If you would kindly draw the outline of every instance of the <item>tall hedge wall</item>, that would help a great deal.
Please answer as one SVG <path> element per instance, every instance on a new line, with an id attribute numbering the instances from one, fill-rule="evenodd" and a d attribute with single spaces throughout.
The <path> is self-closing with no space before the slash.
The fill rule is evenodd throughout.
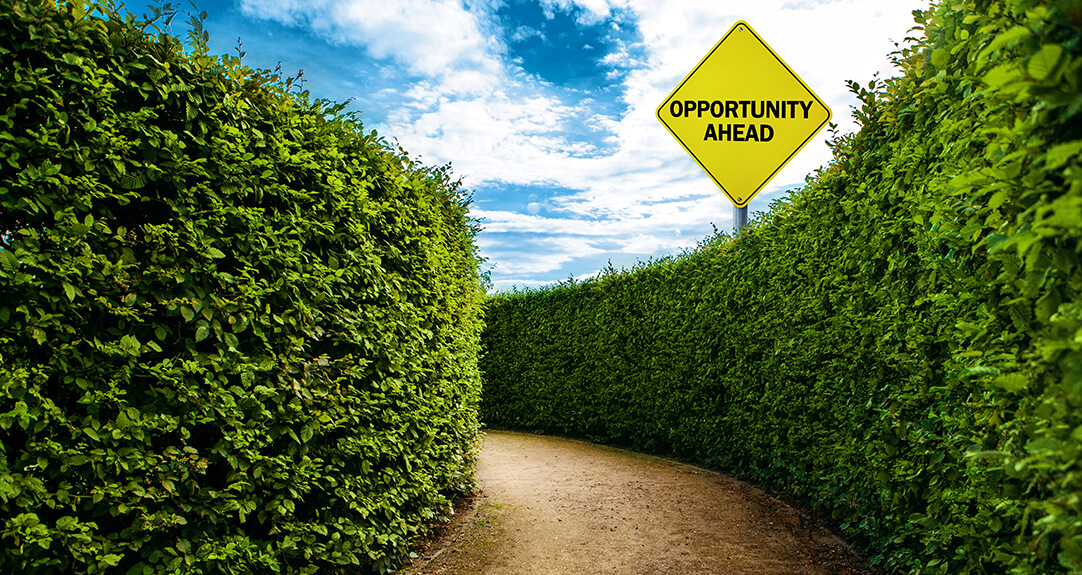
<path id="1" fill-rule="evenodd" d="M 245 67 L 236 57 L 210 58 L 198 15 L 186 46 L 150 23 L 119 15 L 104 3 L 0 0 L 0 573 L 353 573 L 370 566 L 386 569 L 433 517 L 447 512 L 449 495 L 471 488 L 480 384 L 477 359 L 483 297 L 466 197 L 445 170 L 422 167 L 337 107 L 311 99 L 290 81 Z"/>
<path id="2" fill-rule="evenodd" d="M 850 87 L 860 100 L 858 133 L 833 137 L 833 162 L 735 237 L 713 236 L 690 252 L 623 271 L 608 270 L 595 280 L 491 297 L 484 336 L 482 419 L 489 425 L 570 434 L 688 457 L 733 471 L 833 515 L 876 565 L 891 573 L 1082 573 L 1082 255 L 1082 5 L 1075 1 L 984 0 L 940 3 L 915 13 L 920 39 L 896 53 L 900 77 Z"/>

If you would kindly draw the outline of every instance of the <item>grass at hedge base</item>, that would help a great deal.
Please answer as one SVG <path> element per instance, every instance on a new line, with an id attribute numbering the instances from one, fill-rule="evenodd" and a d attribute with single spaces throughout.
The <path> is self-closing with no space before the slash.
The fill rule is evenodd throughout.
<path id="1" fill-rule="evenodd" d="M 448 496 L 471 488 L 480 383 L 477 361 L 482 297 L 467 199 L 445 169 L 425 169 L 363 127 L 341 107 L 313 100 L 273 74 L 249 70 L 233 57 L 209 58 L 197 17 L 189 47 L 145 22 L 122 17 L 105 5 L 2 0 L 0 4 L 0 509 L 0 571 L 26 573 L 329 573 L 388 568 L 416 534 L 448 507 Z"/>
<path id="2" fill-rule="evenodd" d="M 1082 301 L 1082 244 L 1082 7 L 1077 2 L 1008 1 L 940 3 L 915 14 L 922 38 L 895 54 L 902 76 L 849 87 L 858 99 L 859 133 L 833 137 L 834 160 L 798 190 L 733 238 L 718 234 L 683 255 L 544 289 L 496 295 L 487 304 L 482 419 L 489 425 L 568 434 L 681 456 L 722 467 L 827 512 L 888 573 L 1082 573 Z"/>

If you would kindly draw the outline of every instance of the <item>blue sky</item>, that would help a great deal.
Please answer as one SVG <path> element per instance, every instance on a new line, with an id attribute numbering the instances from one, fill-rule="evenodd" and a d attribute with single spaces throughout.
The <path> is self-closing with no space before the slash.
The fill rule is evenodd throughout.
<path id="1" fill-rule="evenodd" d="M 853 130 L 849 110 L 855 104 L 843 82 L 894 75 L 887 55 L 911 32 L 912 10 L 927 8 L 926 0 L 200 0 L 213 53 L 234 53 L 240 39 L 248 66 L 303 73 L 304 87 L 315 97 L 350 103 L 362 122 L 428 165 L 448 164 L 473 197 L 472 214 L 483 222 L 478 244 L 496 290 L 543 285 L 571 277 L 588 278 L 610 263 L 617 268 L 683 251 L 718 229 L 732 229 L 733 206 L 657 120 L 653 111 L 737 20 L 746 20 L 828 105 L 843 132 Z M 751 212 L 761 211 L 830 159 L 824 130 L 749 205 Z"/>

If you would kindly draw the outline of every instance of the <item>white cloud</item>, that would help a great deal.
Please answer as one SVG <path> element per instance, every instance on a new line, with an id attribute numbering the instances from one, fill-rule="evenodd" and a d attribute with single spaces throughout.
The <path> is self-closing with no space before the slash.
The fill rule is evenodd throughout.
<path id="1" fill-rule="evenodd" d="M 542 5 L 549 11 L 557 9 L 568 13 L 574 8 L 580 8 L 579 23 L 586 25 L 593 25 L 610 17 L 614 8 L 626 8 L 629 2 L 622 0 L 540 0 Z"/>
<path id="2" fill-rule="evenodd" d="M 463 98 L 447 98 L 440 85 L 424 84 L 416 86 L 405 95 L 417 105 L 392 111 L 387 120 L 389 126 L 386 132 L 392 134 L 412 153 L 434 163 L 453 162 L 456 173 L 466 176 L 469 185 L 474 186 L 485 183 L 506 182 L 518 184 L 560 181 L 563 176 L 553 170 L 564 169 L 568 163 L 588 164 L 594 160 L 586 158 L 596 152 L 595 145 L 586 141 L 568 141 L 564 136 L 569 123 L 578 122 L 584 113 L 583 109 L 566 104 L 554 96 L 529 92 L 519 81 L 507 80 L 503 89 Z"/>
<path id="3" fill-rule="evenodd" d="M 746 20 L 833 109 L 834 119 L 845 131 L 855 128 L 848 117 L 853 101 L 843 82 L 850 79 L 866 82 L 878 71 L 884 78 L 894 74 L 888 55 L 894 48 L 891 40 L 902 41 L 912 24 L 910 0 L 838 0 L 824 3 L 760 2 L 678 3 L 650 0 L 630 0 L 627 8 L 636 15 L 647 58 L 621 75 L 625 114 L 595 120 L 608 134 L 609 152 L 586 161 L 537 148 L 528 156 L 531 166 L 550 166 L 543 172 L 555 176 L 554 184 L 582 192 L 555 198 L 546 218 L 509 214 L 487 214 L 486 228 L 508 232 L 528 230 L 546 234 L 618 239 L 621 252 L 649 254 L 689 247 L 695 240 L 677 241 L 679 230 L 707 229 L 710 222 L 725 230 L 731 223 L 731 205 L 656 120 L 653 110 L 737 20 Z M 786 183 L 798 182 L 831 159 L 824 131 L 774 179 L 760 197 L 782 190 Z M 535 182 L 536 173 L 519 171 L 519 163 L 513 161 L 489 166 L 504 173 L 485 172 L 485 179 L 522 183 Z M 559 211 L 600 220 L 559 219 Z M 614 63 L 627 61 L 627 54 L 615 53 L 608 56 Z M 756 199 L 751 210 L 766 209 Z M 504 283 L 516 281 L 501 271 Z M 531 269 L 525 263 L 514 269 L 524 271 Z"/>
<path id="4" fill-rule="evenodd" d="M 492 236 L 478 238 L 478 244 L 481 249 L 500 257 L 495 262 L 494 268 L 499 274 L 507 276 L 530 275 L 555 271 L 567 263 L 579 258 L 604 254 L 607 250 L 597 247 L 590 238 L 548 237 L 535 238 L 529 242 L 529 257 L 515 257 L 520 254 L 506 252 L 506 243 L 496 243 Z"/>
<path id="5" fill-rule="evenodd" d="M 545 185 L 578 192 L 524 204 L 526 214 L 495 210 L 474 210 L 486 223 L 479 240 L 483 252 L 496 264 L 496 285 L 537 280 L 534 276 L 560 270 L 579 259 L 611 254 L 652 254 L 689 247 L 713 223 L 724 230 L 731 220 L 731 205 L 653 116 L 657 106 L 738 19 L 747 21 L 833 110 L 834 120 L 845 130 L 853 129 L 848 108 L 855 103 L 843 82 L 850 79 L 866 83 L 877 71 L 892 76 L 888 55 L 912 26 L 911 10 L 928 3 L 920 0 L 718 0 L 711 2 L 673 2 L 669 0 L 539 0 L 548 12 L 577 10 L 580 22 L 594 24 L 618 16 L 613 29 L 638 27 L 641 45 L 620 45 L 606 56 L 601 49 L 590 51 L 610 67 L 609 80 L 619 89 L 619 115 L 607 115 L 591 95 L 546 84 L 524 74 L 495 34 L 492 13 L 500 1 L 463 3 L 453 0 L 241 0 L 245 13 L 309 28 L 334 41 L 364 46 L 373 57 L 390 59 L 422 79 L 393 92 L 396 105 L 377 128 L 429 164 L 450 163 L 471 189 L 488 185 Z M 822 132 L 774 180 L 761 195 L 778 191 L 784 183 L 798 182 L 831 158 Z M 514 234 L 543 234 L 540 240 L 516 239 L 518 249 L 510 249 L 489 238 L 511 241 Z M 506 34 L 514 40 L 540 33 L 523 27 Z M 766 209 L 756 199 L 752 211 Z"/>
<path id="6" fill-rule="evenodd" d="M 492 36 L 484 32 L 482 20 L 457 0 L 241 0 L 241 10 L 249 16 L 280 21 L 288 25 L 305 26 L 337 42 L 364 46 L 374 58 L 392 59 L 404 66 L 414 75 L 439 79 L 450 79 L 465 72 L 473 72 L 470 79 L 478 89 L 490 89 L 501 74 L 502 67 L 498 55 L 500 48 Z"/>
<path id="7" fill-rule="evenodd" d="M 711 230 L 711 223 L 718 224 L 731 213 L 732 206 L 717 194 L 706 197 L 639 208 L 636 214 L 620 219 L 584 220 L 551 210 L 556 215 L 547 217 L 531 214 L 497 210 L 473 209 L 473 216 L 483 219 L 485 232 L 478 237 L 478 245 L 483 255 L 494 264 L 493 276 L 496 289 L 505 289 L 512 285 L 530 285 L 531 278 L 561 269 L 566 264 L 585 257 L 608 256 L 619 267 L 629 266 L 635 261 L 680 251 L 694 246 L 698 239 Z M 681 231 L 688 228 L 697 229 L 702 232 L 686 236 Z M 560 275 L 553 280 L 567 277 Z M 595 269 L 585 275 L 593 275 Z"/>
<path id="8" fill-rule="evenodd" d="M 538 29 L 527 26 L 518 26 L 510 36 L 511 41 L 516 42 L 524 41 L 535 37 L 543 39 L 545 38 L 544 34 Z"/>

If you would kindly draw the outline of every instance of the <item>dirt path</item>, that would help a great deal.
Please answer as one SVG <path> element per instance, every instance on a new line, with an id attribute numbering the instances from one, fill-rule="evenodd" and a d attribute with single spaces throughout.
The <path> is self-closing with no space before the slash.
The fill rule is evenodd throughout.
<path id="1" fill-rule="evenodd" d="M 405 571 L 411 575 L 647 575 L 658 574 L 841 575 L 868 573 L 840 540 L 805 520 L 800 513 L 754 488 L 723 475 L 675 462 L 560 438 L 488 431 L 485 437 L 477 471 L 480 493 L 467 508 Z"/>

